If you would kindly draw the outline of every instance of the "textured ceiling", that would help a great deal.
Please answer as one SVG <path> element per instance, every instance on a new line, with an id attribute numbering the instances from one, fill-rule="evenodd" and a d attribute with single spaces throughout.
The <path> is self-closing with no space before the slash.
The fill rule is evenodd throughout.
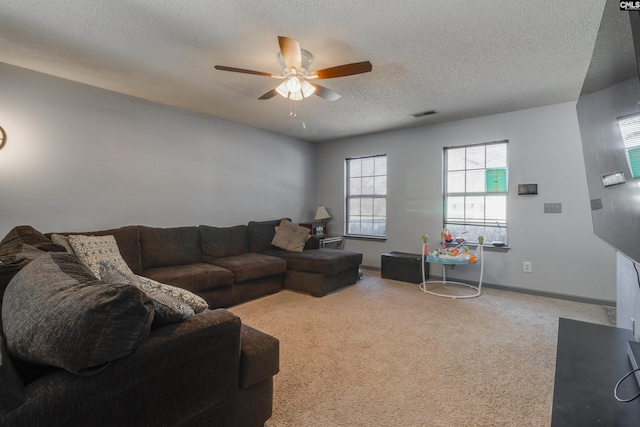
<path id="1" fill-rule="evenodd" d="M 577 100 L 589 64 L 606 0 L 466 0 L 405 0 L 393 3 L 387 0 L 264 1 L 168 0 L 3 0 L 0 4 L 0 61 L 86 84 L 311 141 L 319 142 L 344 137 L 437 123 Z M 278 96 L 264 102 L 256 99 L 280 82 L 271 78 L 214 70 L 216 64 L 280 74 L 281 70 L 277 59 L 279 34 L 299 40 L 301 47 L 314 54 L 313 70 L 368 60 L 373 64 L 373 72 L 320 82 L 343 97 L 332 103 L 316 96 L 293 104 L 298 116 L 290 117 L 292 102 Z M 434 109 L 439 114 L 416 119 L 411 114 Z"/>

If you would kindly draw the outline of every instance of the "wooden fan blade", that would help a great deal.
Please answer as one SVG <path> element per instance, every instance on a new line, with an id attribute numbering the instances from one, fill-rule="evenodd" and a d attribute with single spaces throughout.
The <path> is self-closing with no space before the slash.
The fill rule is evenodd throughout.
<path id="1" fill-rule="evenodd" d="M 329 101 L 334 101 L 340 98 L 342 96 L 335 92 L 322 86 L 318 85 L 314 83 L 309 83 L 316 88 L 314 94 Z"/>
<path id="2" fill-rule="evenodd" d="M 295 68 L 299 72 L 301 68 L 301 50 L 299 44 L 297 40 L 282 36 L 278 36 L 279 43 L 281 52 L 285 63 L 287 67 L 291 70 Z"/>
<path id="3" fill-rule="evenodd" d="M 276 95 L 278 94 L 278 93 L 275 88 L 274 88 L 260 97 L 259 100 L 265 100 L 270 99 Z"/>
<path id="4" fill-rule="evenodd" d="M 225 66 L 220 65 L 216 65 L 214 69 L 225 71 L 226 71 L 249 74 L 262 76 L 273 77 L 280 77 L 279 75 L 263 72 L 244 69 Z"/>
<path id="5" fill-rule="evenodd" d="M 369 72 L 372 70 L 372 65 L 368 60 L 363 62 L 353 63 L 324 69 L 316 71 L 313 76 L 317 79 L 324 79 L 341 77 L 359 74 Z"/>

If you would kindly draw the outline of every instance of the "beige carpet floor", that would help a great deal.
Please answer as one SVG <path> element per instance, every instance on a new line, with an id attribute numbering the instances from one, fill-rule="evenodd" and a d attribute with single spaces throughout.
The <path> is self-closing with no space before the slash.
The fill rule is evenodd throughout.
<path id="1" fill-rule="evenodd" d="M 548 426 L 550 422 L 558 318 L 562 317 L 602 324 L 611 324 L 606 309 L 601 306 L 487 288 L 478 299 L 454 300 L 425 294 L 415 285 L 380 278 L 378 271 L 364 270 L 364 279 L 320 299 L 288 290 L 231 308 L 246 323 L 280 339 L 280 373 L 275 377 L 273 415 L 267 423 L 269 427 L 347 426 Z"/>

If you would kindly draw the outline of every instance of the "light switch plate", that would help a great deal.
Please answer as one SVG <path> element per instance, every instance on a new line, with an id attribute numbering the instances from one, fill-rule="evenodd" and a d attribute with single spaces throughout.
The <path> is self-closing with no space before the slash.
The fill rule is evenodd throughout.
<path id="1" fill-rule="evenodd" d="M 623 184 L 626 182 L 624 172 L 620 171 L 616 172 L 602 176 L 602 181 L 603 185 L 605 188 L 621 184 Z"/>
<path id="2" fill-rule="evenodd" d="M 562 213 L 562 204 L 560 203 L 544 203 L 544 213 Z"/>

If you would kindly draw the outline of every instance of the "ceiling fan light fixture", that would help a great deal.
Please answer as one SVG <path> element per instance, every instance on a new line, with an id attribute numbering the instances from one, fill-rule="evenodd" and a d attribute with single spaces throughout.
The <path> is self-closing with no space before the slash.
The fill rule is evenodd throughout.
<path id="1" fill-rule="evenodd" d="M 286 85 L 288 90 L 291 92 L 299 92 L 301 88 L 301 84 L 300 79 L 296 76 L 291 76 L 287 81 Z"/>
<path id="2" fill-rule="evenodd" d="M 334 101 L 340 98 L 340 95 L 325 87 L 315 84 L 311 84 L 306 80 L 313 79 L 329 79 L 350 76 L 370 72 L 373 68 L 369 61 L 353 63 L 327 68 L 310 73 L 310 69 L 313 59 L 312 53 L 300 48 L 298 41 L 287 37 L 279 36 L 278 40 L 280 47 L 280 51 L 277 56 L 283 71 L 281 75 L 220 65 L 216 65 L 215 69 L 224 71 L 276 78 L 284 80 L 277 86 L 257 99 L 262 100 L 271 99 L 277 94 L 285 98 L 298 101 L 316 95 L 328 101 Z"/>
<path id="3" fill-rule="evenodd" d="M 276 92 L 280 95 L 285 98 L 288 98 L 289 96 L 289 91 L 287 87 L 287 81 L 285 81 L 276 87 Z"/>
<path id="4" fill-rule="evenodd" d="M 301 85 L 301 89 L 302 93 L 305 98 L 309 97 L 315 93 L 316 89 L 315 87 L 305 80 L 303 80 Z"/>

